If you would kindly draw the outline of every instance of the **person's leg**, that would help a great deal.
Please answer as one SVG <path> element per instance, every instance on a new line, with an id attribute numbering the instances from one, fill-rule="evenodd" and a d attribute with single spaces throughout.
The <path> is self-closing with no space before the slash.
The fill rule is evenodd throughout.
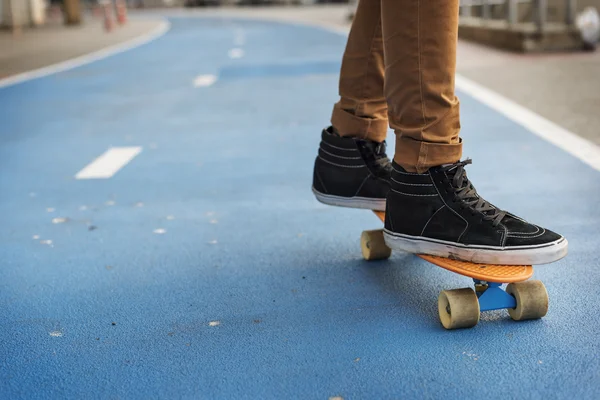
<path id="1" fill-rule="evenodd" d="M 356 14 L 353 21 L 342 61 L 339 83 L 339 91 L 340 99 L 334 106 L 331 121 L 332 125 L 342 137 L 356 137 L 381 142 L 385 140 L 388 128 L 387 109 L 387 103 L 384 94 L 384 74 L 385 70 L 383 48 L 381 20 L 381 0 L 361 0 L 358 5 Z"/>
<path id="2" fill-rule="evenodd" d="M 458 0 L 435 1 L 427 0 L 382 0 L 383 35 L 385 50 L 385 92 L 389 108 L 390 127 L 396 132 L 396 148 L 394 160 L 405 169 L 412 172 L 424 172 L 430 167 L 458 161 L 461 156 L 462 147 L 459 137 L 460 124 L 459 119 L 459 103 L 454 91 L 458 26 Z"/>
<path id="3" fill-rule="evenodd" d="M 454 81 L 458 24 L 458 0 L 382 0 L 382 25 L 385 55 L 385 88 L 390 124 L 397 136 L 391 183 L 386 205 L 385 240 L 392 249 L 451 258 L 480 263 L 499 264 L 537 264 L 553 262 L 567 254 L 567 242 L 564 237 L 499 209 L 479 196 L 466 174 L 465 168 L 471 161 L 459 162 L 462 144 L 459 138 L 459 104 L 454 92 Z"/>
<path id="4" fill-rule="evenodd" d="M 313 191 L 318 200 L 326 204 L 357 208 L 384 210 L 391 172 L 391 164 L 385 152 L 385 139 L 388 127 L 386 100 L 384 96 L 384 67 L 380 0 L 361 0 L 358 6 L 342 61 L 339 86 L 340 100 L 335 104 L 331 118 L 332 126 L 323 131 L 318 155 L 315 161 L 313 180 Z"/>

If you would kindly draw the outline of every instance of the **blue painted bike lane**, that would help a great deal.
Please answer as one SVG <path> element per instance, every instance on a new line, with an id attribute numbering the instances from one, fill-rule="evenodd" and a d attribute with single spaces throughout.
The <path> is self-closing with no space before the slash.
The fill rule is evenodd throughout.
<path id="1" fill-rule="evenodd" d="M 367 263 L 360 258 L 360 231 L 380 227 L 377 218 L 365 211 L 327 207 L 316 202 L 309 188 L 321 128 L 326 125 L 337 93 L 337 76 L 344 37 L 314 28 L 250 20 L 174 18 L 168 34 L 137 49 L 64 72 L 0 89 L 0 257 L 0 398 L 225 398 L 425 398 L 486 396 L 491 398 L 594 397 L 600 389 L 597 331 L 600 315 L 592 305 L 600 301 L 598 270 L 600 173 L 465 95 L 461 96 L 465 155 L 475 159 L 468 173 L 482 195 L 505 209 L 563 233 L 570 241 L 570 256 L 555 264 L 537 267 L 535 277 L 544 281 L 550 296 L 550 311 L 543 320 L 515 323 L 504 311 L 484 314 L 479 325 L 471 330 L 446 332 L 438 322 L 436 298 L 440 290 L 470 286 L 469 280 L 436 268 L 409 254 L 394 254 L 389 261 Z M 75 174 L 110 147 L 141 146 L 142 152 L 108 180 L 75 180 Z M 193 87 L 195 77 L 208 74 L 218 78 L 210 87 Z M 229 50 L 243 48 L 243 57 L 230 58 Z M 233 43 L 241 32 L 245 44 Z"/>

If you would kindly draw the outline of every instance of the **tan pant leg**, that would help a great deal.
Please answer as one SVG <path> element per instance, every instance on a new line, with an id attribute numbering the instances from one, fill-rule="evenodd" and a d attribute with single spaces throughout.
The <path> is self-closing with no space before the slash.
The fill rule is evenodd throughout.
<path id="1" fill-rule="evenodd" d="M 456 162 L 461 158 L 462 146 L 459 136 L 460 127 L 459 116 L 459 102 L 454 93 L 454 88 L 458 26 L 458 0 L 381 0 L 383 37 L 385 52 L 385 93 L 389 109 L 388 114 L 391 128 L 395 131 L 397 139 L 394 160 L 408 171 L 422 173 L 432 166 Z"/>
<path id="2" fill-rule="evenodd" d="M 339 86 L 340 101 L 334 105 L 331 122 L 341 136 L 350 136 L 370 139 L 379 142 L 385 139 L 388 127 L 387 112 L 387 105 L 383 90 L 384 84 L 384 69 L 383 48 L 381 24 L 381 0 L 360 0 L 357 9 L 352 25 L 342 62 Z"/>

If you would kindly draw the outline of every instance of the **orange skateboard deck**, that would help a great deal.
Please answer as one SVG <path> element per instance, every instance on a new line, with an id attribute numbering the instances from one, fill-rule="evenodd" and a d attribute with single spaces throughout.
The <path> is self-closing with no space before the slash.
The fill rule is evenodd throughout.
<path id="1" fill-rule="evenodd" d="M 415 254 L 419 257 L 435 265 L 450 271 L 473 279 L 475 288 L 466 288 L 450 290 L 443 290 L 438 296 L 438 310 L 440 322 L 447 329 L 471 328 L 479 322 L 481 312 L 493 310 L 506 309 L 513 320 L 517 321 L 542 318 L 547 313 L 549 301 L 547 292 L 542 282 L 537 280 L 528 280 L 533 274 L 533 267 L 529 265 L 502 265 L 482 264 L 467 262 L 429 255 Z M 365 260 L 378 260 L 390 258 L 392 250 L 386 245 L 383 229 L 364 231 L 361 236 L 361 248 Z M 373 211 L 383 223 L 385 219 L 385 212 Z M 508 283 L 505 289 L 501 286 Z"/>
<path id="2" fill-rule="evenodd" d="M 501 265 L 481 264 L 468 262 L 441 257 L 428 255 L 416 254 L 419 257 L 433 264 L 455 273 L 475 279 L 488 282 L 505 283 L 522 282 L 532 277 L 534 271 L 532 265 Z M 379 217 L 383 223 L 385 219 L 385 213 L 380 211 L 372 211 Z"/>

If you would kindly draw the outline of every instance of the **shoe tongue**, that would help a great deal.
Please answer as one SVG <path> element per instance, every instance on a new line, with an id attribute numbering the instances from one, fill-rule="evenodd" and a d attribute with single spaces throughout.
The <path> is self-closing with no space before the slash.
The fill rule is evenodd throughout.
<path id="1" fill-rule="evenodd" d="M 356 139 L 356 140 L 362 147 L 367 148 L 373 150 L 376 146 L 378 143 L 372 141 L 367 139 Z"/>
<path id="2" fill-rule="evenodd" d="M 496 207 L 491 204 L 484 199 L 484 201 L 483 205 L 491 206 L 493 208 L 492 209 L 484 211 L 482 210 L 478 210 L 481 212 L 486 215 L 491 216 L 495 214 L 499 211 Z M 470 196 L 466 198 L 464 199 L 468 201 L 473 201 L 481 199 L 480 195 L 476 191 Z M 461 189 L 467 187 L 465 186 L 471 185 L 469 180 L 468 179 L 465 174 L 462 184 L 460 187 Z M 448 174 L 448 175 L 452 180 L 456 173 L 452 174 L 452 175 Z"/>
<path id="3" fill-rule="evenodd" d="M 492 216 L 502 211 L 484 199 L 477 193 L 475 188 L 471 184 L 464 168 L 466 165 L 471 164 L 471 160 L 467 158 L 467 160 L 452 164 L 441 165 L 439 168 L 444 170 L 445 173 L 452 183 L 452 185 L 457 189 L 463 189 L 470 185 L 470 188 L 463 191 L 463 193 L 470 192 L 468 196 L 462 199 L 470 202 L 475 200 L 479 200 L 474 204 L 475 208 L 481 199 L 485 202 L 481 204 L 482 208 L 478 210 L 488 216 Z M 509 219 L 508 215 L 505 215 L 502 221 Z M 488 207 L 492 207 L 493 208 L 485 211 L 481 210 Z M 458 186 L 454 186 L 455 177 L 456 178 Z M 513 218 L 510 218 L 513 221 L 517 221 Z M 463 175 L 457 177 L 457 174 Z"/>
<path id="4" fill-rule="evenodd" d="M 386 154 L 386 142 L 377 142 L 365 139 L 356 140 L 366 162 L 371 164 L 376 170 L 376 175 L 388 176 L 391 174 L 392 166 L 390 161 Z"/>
<path id="5" fill-rule="evenodd" d="M 381 142 L 377 142 L 369 140 L 361 140 L 362 145 L 367 149 L 374 155 L 376 159 L 386 155 L 386 143 L 385 141 Z"/>
<path id="6" fill-rule="evenodd" d="M 463 188 L 469 185 L 469 181 L 463 168 L 458 167 L 460 166 L 456 166 L 453 168 L 448 169 L 445 173 L 452 182 L 454 186 L 454 180 L 457 174 L 461 173 L 462 175 L 463 173 L 462 182 L 459 176 L 458 180 L 458 184 L 457 188 Z M 449 167 L 454 164 L 448 164 Z"/>
<path id="7" fill-rule="evenodd" d="M 462 189 L 468 186 L 470 186 L 470 182 L 462 165 L 456 165 L 453 169 L 451 166 L 455 164 L 448 164 L 449 169 L 445 172 L 450 180 L 451 180 L 453 187 L 454 185 L 455 178 L 458 174 L 462 174 L 462 178 L 460 175 L 457 179 L 457 186 L 454 186 L 458 189 Z M 475 200 L 480 198 L 476 191 L 470 196 L 465 198 L 464 200 L 471 201 Z M 493 209 L 484 213 L 490 215 L 494 213 Z"/>

